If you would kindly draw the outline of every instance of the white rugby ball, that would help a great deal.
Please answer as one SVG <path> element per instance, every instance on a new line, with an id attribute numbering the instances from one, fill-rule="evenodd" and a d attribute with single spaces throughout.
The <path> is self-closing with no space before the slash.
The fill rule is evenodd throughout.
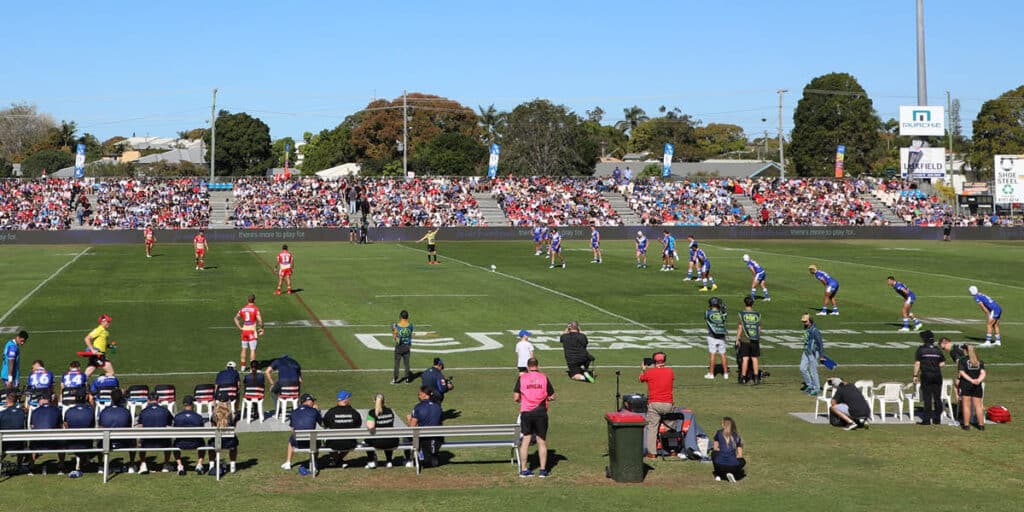
<path id="1" fill-rule="evenodd" d="M 490 267 L 490 268 L 492 272 L 496 272 L 496 265 L 492 264 Z"/>

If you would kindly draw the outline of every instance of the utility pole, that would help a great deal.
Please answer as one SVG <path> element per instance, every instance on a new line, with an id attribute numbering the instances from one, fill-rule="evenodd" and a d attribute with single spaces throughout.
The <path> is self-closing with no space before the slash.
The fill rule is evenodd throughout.
<path id="1" fill-rule="evenodd" d="M 779 89 L 777 91 L 779 98 L 778 121 L 778 134 L 779 154 L 780 176 L 781 179 L 785 179 L 784 147 L 783 124 L 783 95 L 789 90 L 785 89 Z"/>
<path id="2" fill-rule="evenodd" d="M 946 109 L 947 113 L 947 125 L 946 123 L 947 130 L 950 161 L 950 170 L 952 170 L 953 144 L 953 131 L 955 127 L 953 125 L 953 117 L 951 97 L 950 91 L 946 91 L 947 107 Z"/>
<path id="3" fill-rule="evenodd" d="M 763 159 L 763 160 L 767 160 L 768 156 L 768 131 L 764 129 L 763 151 L 762 155 Z"/>
<path id="4" fill-rule="evenodd" d="M 215 151 L 216 131 L 215 127 L 216 125 L 216 104 L 217 88 L 213 88 L 212 93 L 211 116 L 211 137 L 210 160 L 210 181 L 213 182 L 215 175 Z"/>
<path id="5" fill-rule="evenodd" d="M 917 99 L 919 107 L 927 105 L 926 70 L 925 57 L 924 15 L 923 0 L 917 0 L 916 5 L 917 70 Z"/>
<path id="6" fill-rule="evenodd" d="M 402 108 L 403 124 L 403 139 L 402 143 L 403 153 L 403 178 L 408 176 L 407 161 L 408 131 L 407 120 L 408 122 L 408 115 L 407 92 L 403 89 L 403 104 Z"/>

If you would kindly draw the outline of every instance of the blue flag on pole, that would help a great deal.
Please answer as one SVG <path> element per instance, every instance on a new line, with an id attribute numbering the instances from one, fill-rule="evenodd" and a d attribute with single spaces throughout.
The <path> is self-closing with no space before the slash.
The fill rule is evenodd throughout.
<path id="1" fill-rule="evenodd" d="M 500 145 L 493 143 L 490 147 L 490 152 L 488 168 L 488 177 L 492 179 L 496 177 L 497 173 L 500 154 Z"/>
<path id="2" fill-rule="evenodd" d="M 662 176 L 668 178 L 671 174 L 671 165 L 673 157 L 674 151 L 674 145 L 670 143 L 666 143 L 664 147 L 663 171 Z"/>
<path id="3" fill-rule="evenodd" d="M 86 148 L 85 144 L 79 143 L 76 148 L 76 153 L 74 169 L 74 178 L 79 179 L 84 177 L 84 170 L 86 155 Z"/>

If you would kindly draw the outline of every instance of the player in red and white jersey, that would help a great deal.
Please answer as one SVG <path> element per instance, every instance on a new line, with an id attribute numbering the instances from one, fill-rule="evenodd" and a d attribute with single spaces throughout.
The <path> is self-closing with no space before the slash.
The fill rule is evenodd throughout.
<path id="1" fill-rule="evenodd" d="M 195 260 L 196 270 L 204 269 L 204 260 L 205 254 L 209 247 L 209 245 L 203 230 L 200 230 L 193 240 L 195 255 Z"/>
<path id="2" fill-rule="evenodd" d="M 151 225 L 147 225 L 144 229 L 144 237 L 146 254 L 147 258 L 152 258 L 152 248 L 156 240 Z"/>
<path id="3" fill-rule="evenodd" d="M 282 280 L 287 282 L 287 293 L 292 294 L 291 276 L 294 262 L 292 253 L 290 253 L 286 244 L 282 246 L 282 250 L 277 256 L 277 271 L 279 278 L 275 295 L 281 295 Z"/>
<path id="4" fill-rule="evenodd" d="M 248 303 L 237 312 L 234 318 L 234 322 L 241 332 L 241 353 L 240 358 L 241 372 L 246 372 L 246 350 L 249 349 L 249 361 L 255 361 L 258 336 L 264 334 L 264 323 L 259 309 L 255 304 L 255 294 L 250 294 L 248 298 Z"/>

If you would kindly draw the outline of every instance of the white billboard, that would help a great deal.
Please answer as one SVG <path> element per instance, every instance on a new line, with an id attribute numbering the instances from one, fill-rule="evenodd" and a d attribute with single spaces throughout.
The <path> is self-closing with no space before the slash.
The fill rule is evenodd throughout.
<path id="1" fill-rule="evenodd" d="M 1024 203 L 1024 155 L 994 155 L 994 186 L 995 192 L 993 201 L 997 204 Z"/>
<path id="2" fill-rule="evenodd" d="M 904 136 L 945 136 L 945 114 L 943 106 L 899 106 L 899 135 Z"/>
<path id="3" fill-rule="evenodd" d="M 922 147 L 916 142 L 911 148 L 900 148 L 900 161 L 901 177 L 912 179 L 935 178 L 946 178 L 945 148 L 930 148 Z"/>

